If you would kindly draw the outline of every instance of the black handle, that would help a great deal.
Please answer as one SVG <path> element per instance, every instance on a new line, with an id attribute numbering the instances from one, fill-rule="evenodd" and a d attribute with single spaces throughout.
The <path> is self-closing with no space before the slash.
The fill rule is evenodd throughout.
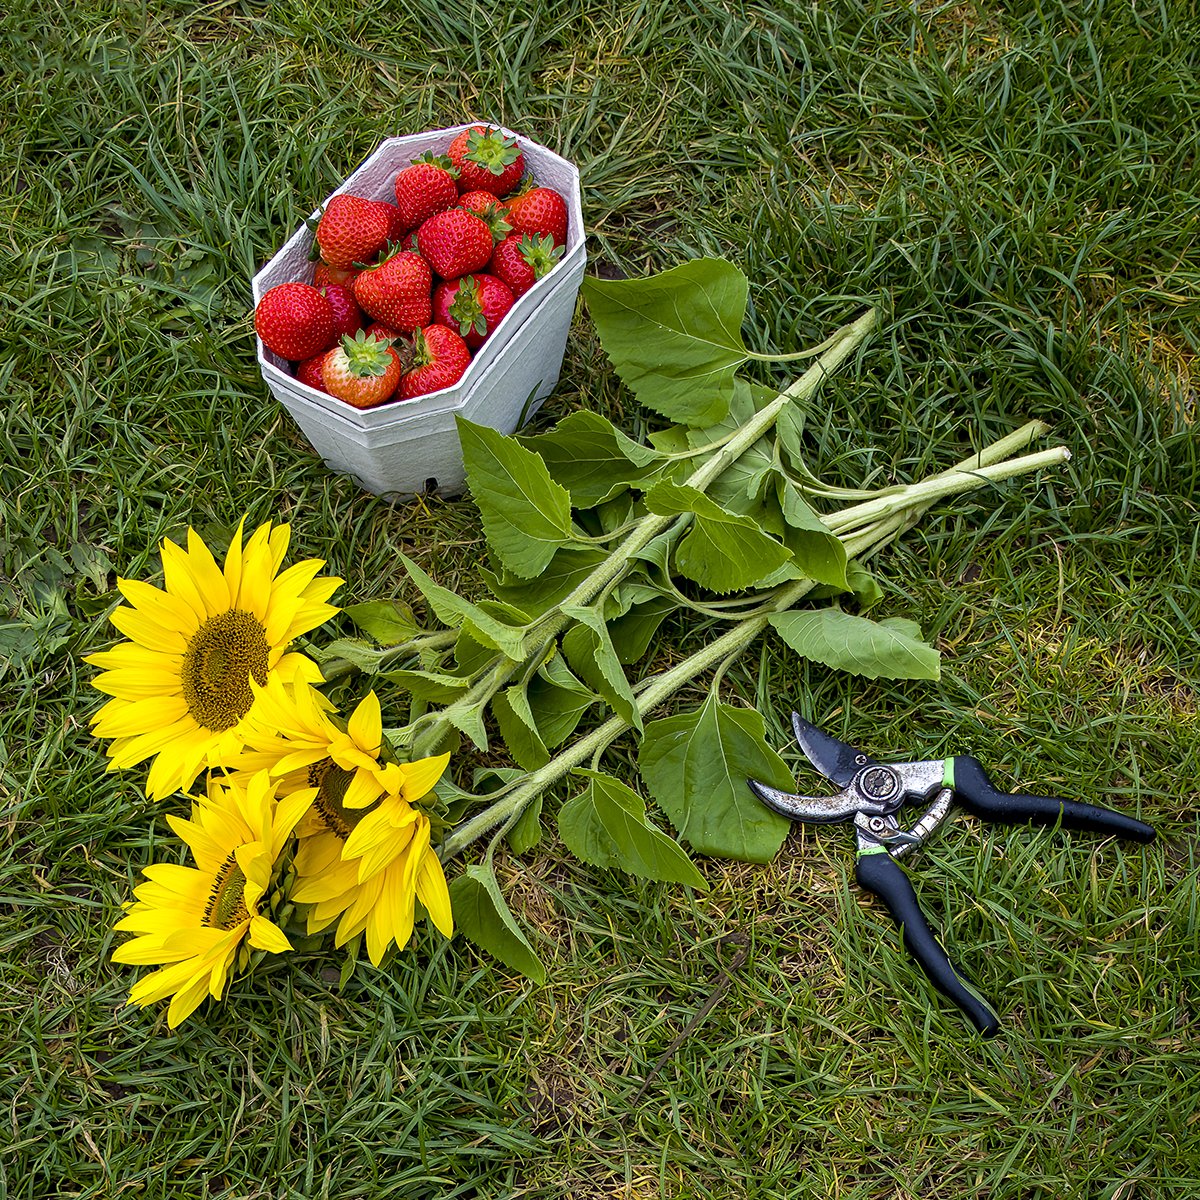
<path id="1" fill-rule="evenodd" d="M 908 875 L 888 853 L 861 854 L 857 861 L 856 878 L 860 886 L 881 898 L 902 930 L 905 946 L 921 966 L 933 984 L 960 1007 L 981 1035 L 992 1038 L 999 1030 L 999 1019 L 985 1000 L 958 972 L 923 916 Z"/>
<path id="2" fill-rule="evenodd" d="M 978 760 L 970 756 L 956 756 L 953 760 L 953 788 L 957 798 L 975 815 L 988 820 L 1011 824 L 1026 822 L 1053 825 L 1060 820 L 1063 828 L 1113 835 L 1141 842 L 1152 842 L 1156 832 L 1151 826 L 1114 810 L 1058 798 L 1000 792 L 994 787 Z"/>

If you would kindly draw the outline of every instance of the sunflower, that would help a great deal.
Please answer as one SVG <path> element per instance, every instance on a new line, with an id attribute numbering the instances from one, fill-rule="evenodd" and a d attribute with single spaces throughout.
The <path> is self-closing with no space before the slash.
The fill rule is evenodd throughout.
<path id="1" fill-rule="evenodd" d="M 117 584 L 131 607 L 119 606 L 109 619 L 130 640 L 84 660 L 104 670 L 92 683 L 113 698 L 91 719 L 95 736 L 114 739 L 108 749 L 109 771 L 129 767 L 153 757 L 146 790 L 156 800 L 191 786 L 202 769 L 226 764 L 242 747 L 244 721 L 254 702 L 253 684 L 266 685 L 274 676 L 284 681 L 312 683 L 321 679 L 319 668 L 305 656 L 285 651 L 291 640 L 323 623 L 338 610 L 325 602 L 342 581 L 333 577 L 316 577 L 324 562 L 309 558 L 279 573 L 290 540 L 289 526 L 263 523 L 243 546 L 241 523 L 236 532 L 221 571 L 203 540 L 189 528 L 187 551 L 165 538 L 160 548 L 166 588 L 160 589 L 140 581 L 120 579 Z"/>
<path id="2" fill-rule="evenodd" d="M 435 926 L 447 937 L 453 936 L 453 924 L 449 895 L 441 864 L 430 844 L 430 818 L 398 793 L 388 793 L 369 811 L 348 808 L 338 802 L 337 781 L 331 789 L 328 775 L 321 782 L 316 799 L 297 832 L 301 839 L 294 861 L 297 881 L 289 897 L 296 902 L 312 905 L 308 918 L 309 933 L 319 932 L 338 921 L 334 943 L 340 947 L 355 936 L 365 933 L 368 956 L 377 967 L 391 942 L 402 948 L 411 936 L 415 921 L 415 900 L 420 899 Z M 444 770 L 450 755 L 441 755 L 404 765 L 406 787 L 417 797 L 430 791 Z"/>
<path id="3" fill-rule="evenodd" d="M 280 794 L 325 782 L 324 794 L 336 794 L 337 803 L 349 809 L 365 808 L 390 791 L 409 801 L 419 799 L 430 789 L 418 764 L 382 763 L 383 733 L 380 702 L 372 690 L 357 706 L 343 729 L 332 715 L 333 705 L 306 681 L 290 685 L 275 677 L 263 688 L 255 687 L 256 701 L 243 729 L 246 747 L 231 766 L 241 777 L 265 768 L 281 781 Z"/>
<path id="4" fill-rule="evenodd" d="M 132 987 L 129 1002 L 143 1007 L 171 996 L 167 1024 L 173 1029 L 186 1019 L 208 994 L 219 1000 L 243 942 L 253 948 L 278 953 L 292 949 L 284 933 L 258 909 L 268 889 L 281 851 L 313 797 L 313 789 L 299 791 L 277 803 L 274 785 L 263 771 L 245 789 L 231 781 L 211 779 L 207 798 L 195 798 L 191 821 L 168 815 L 170 826 L 190 846 L 196 867 L 158 863 L 143 870 L 147 881 L 135 889 L 136 900 L 114 928 L 139 935 L 113 951 L 114 962 L 161 966 Z"/>

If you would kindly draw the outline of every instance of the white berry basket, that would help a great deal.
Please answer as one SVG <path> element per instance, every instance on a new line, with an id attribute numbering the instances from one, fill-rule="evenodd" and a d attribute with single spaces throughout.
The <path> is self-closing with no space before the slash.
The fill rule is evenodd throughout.
<path id="1" fill-rule="evenodd" d="M 451 496 L 461 491 L 466 477 L 455 421 L 457 414 L 505 433 L 515 432 L 538 408 L 556 385 L 586 261 L 578 169 L 571 163 L 541 145 L 505 130 L 517 139 L 535 183 L 561 193 L 568 205 L 567 247 L 556 266 L 519 299 L 476 354 L 457 385 L 412 400 L 392 401 L 370 410 L 358 410 L 297 380 L 284 360 L 256 341 L 261 374 L 274 397 L 284 406 L 331 470 L 350 475 L 373 494 L 411 495 L 428 491 Z M 398 171 L 429 150 L 444 154 L 457 134 L 481 123 L 474 123 L 385 140 L 333 194 L 346 193 L 395 202 L 394 181 Z M 309 259 L 314 234 L 303 224 L 253 279 L 254 304 L 272 287 L 287 282 L 311 282 L 315 265 Z"/>

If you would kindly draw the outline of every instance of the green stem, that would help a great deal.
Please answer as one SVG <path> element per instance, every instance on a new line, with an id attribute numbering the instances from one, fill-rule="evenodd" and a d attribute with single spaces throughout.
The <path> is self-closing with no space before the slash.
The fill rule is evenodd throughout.
<path id="1" fill-rule="evenodd" d="M 418 637 L 383 649 L 380 654 L 380 668 L 386 667 L 396 660 L 418 655 L 423 650 L 434 650 L 448 648 L 454 645 L 457 638 L 457 630 L 447 630 Z M 332 659 L 321 666 L 324 683 L 328 683 L 359 671 L 359 667 L 345 659 Z"/>

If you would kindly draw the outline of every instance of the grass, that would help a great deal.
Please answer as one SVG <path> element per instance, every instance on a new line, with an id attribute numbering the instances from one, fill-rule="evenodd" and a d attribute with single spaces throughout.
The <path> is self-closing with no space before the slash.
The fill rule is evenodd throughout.
<path id="1" fill-rule="evenodd" d="M 1200 769 L 1196 358 L 1200 311 L 1197 11 L 1194 3 L 806 4 L 529 0 L 501 6 L 119 3 L 14 3 L 3 21 L 4 347 L 0 351 L 0 597 L 0 1198 L 509 1197 L 924 1198 L 1170 1200 L 1200 1193 L 1196 789 Z M 272 963 L 178 1033 L 123 1003 L 133 974 L 110 963 L 112 921 L 166 831 L 132 776 L 106 774 L 86 721 L 99 702 L 80 656 L 107 641 L 116 574 L 150 576 L 157 540 L 192 525 L 218 539 L 238 517 L 291 519 L 298 552 L 328 558 L 349 600 L 410 593 L 395 564 L 402 549 L 442 581 L 470 588 L 481 545 L 469 502 L 384 503 L 324 470 L 258 378 L 248 317 L 250 274 L 383 134 L 495 118 L 561 150 L 580 164 L 592 263 L 631 274 L 706 252 L 730 256 L 752 277 L 751 345 L 791 350 L 878 298 L 890 317 L 856 369 L 830 389 L 819 466 L 834 479 L 909 477 L 1031 417 L 1046 418 L 1076 454 L 1068 471 L 940 511 L 879 560 L 887 613 L 918 618 L 947 658 L 940 684 L 874 684 L 787 662 L 776 642 L 726 678 L 725 693 L 762 707 L 780 747 L 793 704 L 881 757 L 975 752 L 1003 782 L 1123 807 L 1155 823 L 1161 840 L 1146 850 L 1093 839 L 952 823 L 911 867 L 921 899 L 1004 1020 L 1000 1038 L 980 1045 L 903 954 L 885 912 L 855 892 L 845 831 L 800 829 L 770 867 L 708 861 L 703 898 L 582 867 L 554 841 L 500 866 L 506 890 L 551 969 L 544 989 L 425 934 L 411 952 L 338 988 L 336 954 Z M 581 317 L 544 424 L 583 404 L 638 425 Z M 724 990 L 703 1023 L 675 1042 L 718 987 Z"/>

